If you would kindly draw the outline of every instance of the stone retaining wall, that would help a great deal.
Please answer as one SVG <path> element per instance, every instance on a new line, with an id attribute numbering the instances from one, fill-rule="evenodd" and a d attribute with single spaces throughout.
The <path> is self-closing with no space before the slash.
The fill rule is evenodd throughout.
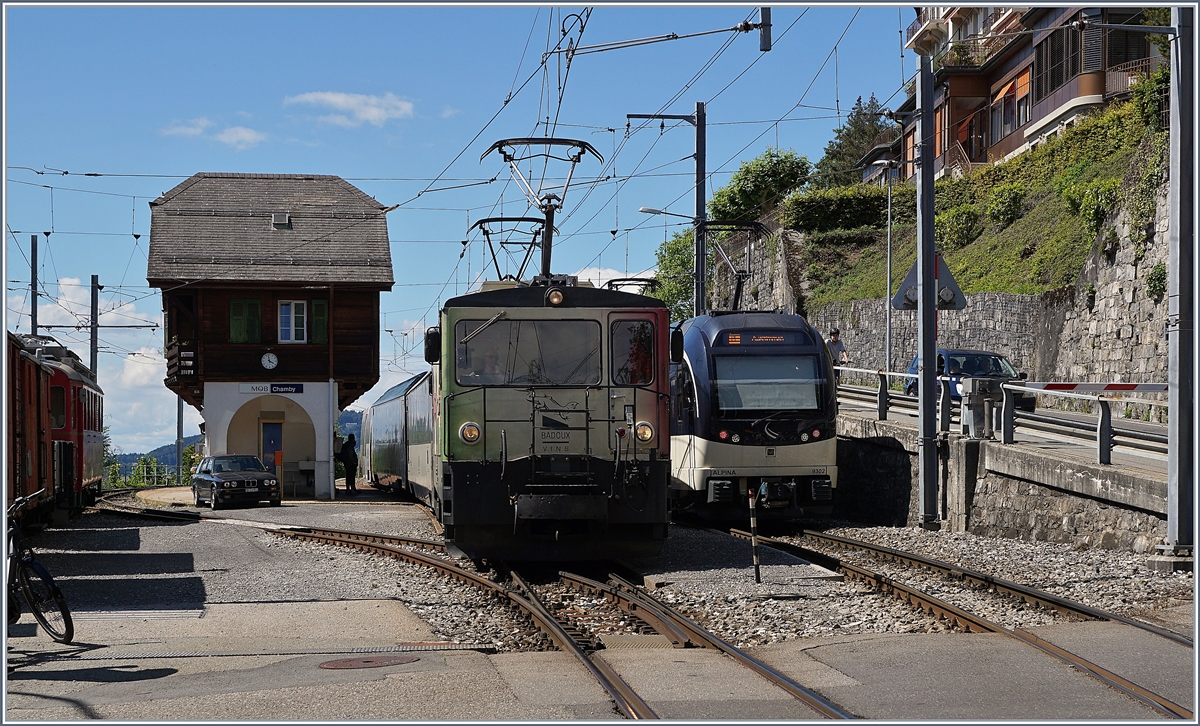
<path id="1" fill-rule="evenodd" d="M 1074 461 L 1017 445 L 1005 446 L 989 441 L 970 440 L 956 435 L 940 435 L 938 450 L 938 486 L 936 510 L 940 526 L 950 530 L 1017 539 L 1069 543 L 1078 548 L 1124 549 L 1151 554 L 1155 546 L 1166 541 L 1166 484 L 1129 470 Z M 842 413 L 838 420 L 839 445 L 838 452 L 839 482 L 834 517 L 876 526 L 917 526 L 921 521 L 916 429 L 911 425 Z"/>

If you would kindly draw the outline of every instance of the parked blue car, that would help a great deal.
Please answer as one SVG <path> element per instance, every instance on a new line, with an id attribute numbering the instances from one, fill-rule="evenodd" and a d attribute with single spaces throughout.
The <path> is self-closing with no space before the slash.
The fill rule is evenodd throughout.
<path id="1" fill-rule="evenodd" d="M 961 401 L 961 395 L 959 383 L 963 377 L 984 377 L 1008 380 L 1027 380 L 1027 373 L 1017 371 L 1010 361 L 1002 355 L 987 351 L 964 349 L 938 349 L 938 376 L 948 375 L 951 380 L 951 401 Z M 918 359 L 915 355 L 906 372 L 909 376 L 905 378 L 904 393 L 916 396 L 918 389 L 917 372 Z M 1016 408 L 1027 411 L 1033 411 L 1036 403 L 1035 395 L 1020 393 L 1016 399 Z"/>

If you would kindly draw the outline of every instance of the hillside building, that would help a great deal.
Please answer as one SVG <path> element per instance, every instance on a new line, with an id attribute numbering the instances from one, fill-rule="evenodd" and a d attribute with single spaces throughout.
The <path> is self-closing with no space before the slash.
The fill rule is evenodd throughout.
<path id="1" fill-rule="evenodd" d="M 339 412 L 372 387 L 379 379 L 379 295 L 394 284 L 384 206 L 339 177 L 323 175 L 198 173 L 153 201 L 147 282 L 162 291 L 167 387 L 202 413 L 206 454 L 254 454 L 271 467 L 278 460 L 285 496 L 333 497 L 334 425 Z"/>
<path id="2" fill-rule="evenodd" d="M 1149 73 L 1167 62 L 1144 32 L 1095 27 L 1079 29 L 1077 20 L 1108 24 L 1142 25 L 1143 9 L 1134 7 L 980 7 L 922 6 L 906 34 L 906 48 L 933 58 L 935 176 L 962 175 L 977 167 L 1003 161 L 1032 148 L 1076 121 L 1081 114 L 1126 96 L 1138 75 Z M 916 117 L 906 115 L 916 110 L 915 81 L 908 86 L 908 97 L 895 112 L 904 120 L 902 135 L 877 140 L 864 162 L 885 157 L 899 161 L 899 178 L 908 179 L 915 175 Z M 879 166 L 865 169 L 865 182 L 883 175 Z"/>

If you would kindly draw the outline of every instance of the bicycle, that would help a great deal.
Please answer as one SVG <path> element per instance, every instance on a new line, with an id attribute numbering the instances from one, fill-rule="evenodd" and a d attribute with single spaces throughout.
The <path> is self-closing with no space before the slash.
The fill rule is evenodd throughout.
<path id="1" fill-rule="evenodd" d="M 48 572 L 35 558 L 32 549 L 25 544 L 16 517 L 19 511 L 30 501 L 42 493 L 44 489 L 29 496 L 16 498 L 7 511 L 8 549 L 8 622 L 10 626 L 18 621 L 22 612 L 18 592 L 23 596 L 36 620 L 54 641 L 66 644 L 71 642 L 74 632 L 72 618 L 64 597 Z"/>

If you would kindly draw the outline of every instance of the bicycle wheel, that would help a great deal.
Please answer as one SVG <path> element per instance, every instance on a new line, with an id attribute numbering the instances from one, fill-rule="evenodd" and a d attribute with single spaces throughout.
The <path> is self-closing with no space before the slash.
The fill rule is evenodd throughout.
<path id="1" fill-rule="evenodd" d="M 23 593 L 35 618 L 42 626 L 53 640 L 62 643 L 70 643 L 73 636 L 73 624 L 69 609 L 60 590 L 44 567 L 36 562 L 20 562 L 19 567 L 19 578 Z"/>

